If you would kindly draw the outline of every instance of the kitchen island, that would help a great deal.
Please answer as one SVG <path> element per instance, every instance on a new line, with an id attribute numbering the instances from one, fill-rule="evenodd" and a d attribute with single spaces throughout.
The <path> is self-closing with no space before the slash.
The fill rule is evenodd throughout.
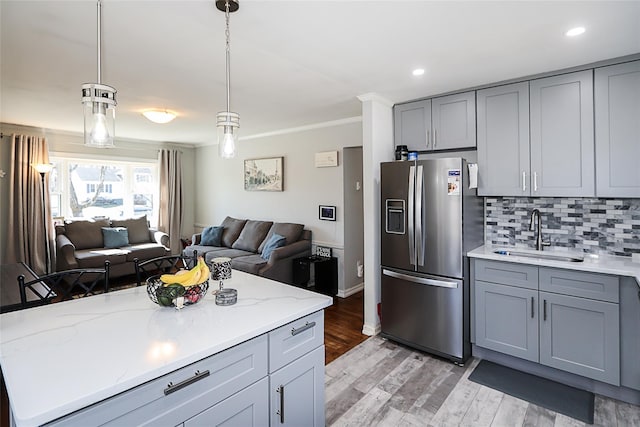
<path id="1" fill-rule="evenodd" d="M 276 374 L 305 357 L 305 352 L 322 355 L 322 367 L 314 370 L 314 378 L 324 380 L 323 310 L 333 302 L 329 297 L 234 270 L 232 279 L 225 282 L 225 287 L 238 289 L 238 303 L 231 306 L 217 306 L 211 292 L 199 303 L 179 310 L 158 306 L 149 300 L 144 286 L 0 315 L 0 362 L 9 397 L 12 420 L 18 426 L 42 425 L 53 421 L 79 425 L 86 419 L 97 425 L 99 416 L 105 422 L 133 412 L 137 425 L 174 407 L 182 409 L 181 417 L 185 421 L 204 410 L 201 402 L 191 398 L 195 390 L 213 404 L 226 398 L 223 391 L 210 392 L 204 389 L 206 382 L 222 383 L 216 376 L 221 362 L 233 367 L 235 354 L 245 352 L 253 371 L 264 365 L 263 372 L 253 372 L 249 382 L 269 384 Z M 257 422 L 265 424 L 285 410 L 283 406 L 270 410 L 282 400 L 277 397 L 266 397 L 270 411 Z M 238 388 L 229 379 L 226 394 L 238 393 Z M 162 423 L 178 424 L 168 412 L 162 417 Z M 154 400 L 153 415 L 139 408 Z M 314 393 L 315 399 L 322 398 L 322 417 L 324 412 L 324 393 Z M 207 363 L 212 366 L 205 371 L 198 365 Z M 118 423 L 129 422 L 122 417 Z"/>

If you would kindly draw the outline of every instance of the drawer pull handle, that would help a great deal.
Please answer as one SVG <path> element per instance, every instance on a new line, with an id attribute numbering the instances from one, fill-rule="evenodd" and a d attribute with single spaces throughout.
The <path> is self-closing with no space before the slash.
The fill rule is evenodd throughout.
<path id="1" fill-rule="evenodd" d="M 176 384 L 169 382 L 169 383 L 166 389 L 164 389 L 164 395 L 168 395 L 181 389 L 191 384 L 207 377 L 210 375 L 210 371 L 208 370 L 203 372 L 197 371 L 195 372 L 194 376 L 186 379 Z"/>
<path id="2" fill-rule="evenodd" d="M 280 385 L 276 390 L 280 395 L 280 407 L 277 413 L 280 417 L 280 423 L 283 424 L 284 422 L 284 385 Z"/>
<path id="3" fill-rule="evenodd" d="M 292 328 L 291 331 L 291 335 L 294 336 L 299 334 L 305 331 L 314 327 L 315 327 L 316 323 L 315 321 L 310 323 L 308 322 L 303 326 L 297 329 L 296 328 Z"/>

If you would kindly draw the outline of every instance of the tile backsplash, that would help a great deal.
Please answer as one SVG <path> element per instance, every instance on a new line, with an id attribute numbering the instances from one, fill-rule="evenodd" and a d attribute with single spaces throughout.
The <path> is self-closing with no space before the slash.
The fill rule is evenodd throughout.
<path id="1" fill-rule="evenodd" d="M 486 216 L 485 221 L 485 243 L 534 248 L 535 231 L 529 231 L 530 212 L 535 208 L 541 211 L 542 230 L 545 241 L 551 240 L 552 247 L 572 248 L 588 253 L 630 256 L 634 253 L 640 253 L 640 199 L 549 198 L 505 197 L 485 197 Z"/>

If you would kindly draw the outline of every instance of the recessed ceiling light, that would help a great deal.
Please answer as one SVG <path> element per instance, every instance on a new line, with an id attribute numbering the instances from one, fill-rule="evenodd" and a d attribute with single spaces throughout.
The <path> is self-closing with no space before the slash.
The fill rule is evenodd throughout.
<path id="1" fill-rule="evenodd" d="M 416 69 L 414 69 L 412 73 L 415 76 L 420 76 L 424 74 L 425 72 L 425 70 L 420 68 Z"/>
<path id="2" fill-rule="evenodd" d="M 173 120 L 177 115 L 177 114 L 169 110 L 153 109 L 151 110 L 147 110 L 142 113 L 147 119 L 155 123 L 164 124 L 169 122 Z"/>
<path id="3" fill-rule="evenodd" d="M 577 36 L 582 34 L 586 31 L 584 27 L 576 27 L 569 30 L 565 33 L 566 36 L 571 37 Z"/>

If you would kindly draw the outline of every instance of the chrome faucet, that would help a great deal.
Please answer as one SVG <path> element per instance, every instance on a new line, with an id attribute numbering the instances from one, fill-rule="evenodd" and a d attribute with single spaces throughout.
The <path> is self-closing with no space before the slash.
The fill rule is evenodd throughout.
<path id="1" fill-rule="evenodd" d="M 536 233 L 536 241 L 535 239 L 536 250 L 542 251 L 544 246 L 549 246 L 552 244 L 549 242 L 544 242 L 542 237 L 541 222 L 541 212 L 537 209 L 533 209 L 531 213 L 530 219 L 529 230 L 532 231 L 534 230 L 534 223 L 535 221 Z"/>

